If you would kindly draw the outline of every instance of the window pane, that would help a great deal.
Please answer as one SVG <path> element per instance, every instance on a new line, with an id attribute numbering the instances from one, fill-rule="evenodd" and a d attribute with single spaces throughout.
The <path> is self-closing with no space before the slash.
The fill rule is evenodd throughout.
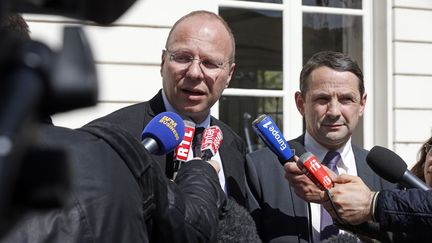
<path id="1" fill-rule="evenodd" d="M 355 59 L 361 67 L 363 62 L 362 57 L 363 48 L 362 50 L 363 39 L 362 16 L 356 16 L 338 15 L 328 14 L 305 13 L 303 15 L 303 63 L 305 63 L 314 53 L 325 50 L 337 51 L 345 53 L 349 55 Z"/>
<path id="2" fill-rule="evenodd" d="M 236 60 L 237 68 L 230 83 L 230 88 L 265 89 L 282 89 L 282 13 L 278 11 L 253 10 L 230 8 L 220 8 L 219 13 L 227 22 L 232 30 L 236 40 Z"/>
<path id="3" fill-rule="evenodd" d="M 303 5 L 314 6 L 334 7 L 341 8 L 346 8 L 361 9 L 362 7 L 362 1 L 360 0 L 303 0 Z"/>
<path id="4" fill-rule="evenodd" d="M 347 54 L 356 60 L 362 69 L 363 63 L 363 35 L 362 16 L 357 16 L 335 15 L 329 14 L 305 13 L 303 16 L 303 64 L 315 53 L 320 51 L 327 50 L 342 52 Z M 363 147 L 363 118 L 361 118 L 352 138 L 353 143 Z"/>
<path id="5" fill-rule="evenodd" d="M 263 147 L 263 143 L 254 132 L 251 125 L 253 120 L 255 120 L 260 114 L 268 114 L 275 121 L 280 130 L 283 130 L 282 123 L 283 115 L 282 117 L 283 103 L 283 99 L 274 97 L 244 97 L 222 96 L 219 103 L 219 118 L 226 123 L 239 135 L 247 142 L 245 128 L 248 129 L 253 150 Z M 249 114 L 249 119 L 247 116 Z"/>

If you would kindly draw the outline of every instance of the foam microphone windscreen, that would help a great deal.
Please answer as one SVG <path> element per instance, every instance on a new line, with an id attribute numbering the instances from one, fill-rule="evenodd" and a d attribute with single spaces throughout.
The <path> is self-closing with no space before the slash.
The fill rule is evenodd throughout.
<path id="1" fill-rule="evenodd" d="M 157 142 L 158 146 L 158 151 L 155 151 L 155 154 L 161 155 L 169 152 L 173 150 L 182 140 L 184 136 L 185 129 L 183 120 L 180 116 L 173 112 L 162 112 L 153 118 L 147 125 L 144 129 L 142 136 L 142 140 L 148 138 L 152 138 Z"/>
<path id="2" fill-rule="evenodd" d="M 367 155 L 366 160 L 369 166 L 379 175 L 385 179 L 393 183 L 397 183 L 401 181 L 406 170 L 407 170 L 407 166 L 402 158 L 392 151 L 386 148 L 379 146 L 374 146 Z"/>

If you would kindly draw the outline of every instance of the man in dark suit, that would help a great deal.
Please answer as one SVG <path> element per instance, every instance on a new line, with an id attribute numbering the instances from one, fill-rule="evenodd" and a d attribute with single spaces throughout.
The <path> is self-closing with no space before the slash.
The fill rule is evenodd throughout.
<path id="1" fill-rule="evenodd" d="M 364 110 L 367 96 L 364 89 L 363 74 L 356 62 L 344 54 L 326 51 L 315 54 L 304 66 L 300 75 L 300 91 L 296 92 L 295 97 L 297 108 L 304 118 L 306 126 L 306 132 L 295 140 L 316 156 L 319 161 L 324 161 L 327 154 L 332 155 L 335 168 L 339 174 L 343 173 L 357 175 L 362 178 L 369 187 L 377 189 L 392 187 L 390 183 L 378 177 L 367 165 L 365 159 L 368 151 L 360 148 L 351 143 L 351 137 Z M 284 168 L 273 153 L 267 148 L 252 153 L 247 156 L 247 163 L 246 174 L 252 195 L 250 199 L 251 211 L 261 237 L 264 242 L 319 242 L 325 239 L 324 235 L 330 230 L 328 237 L 339 233 L 339 229 L 332 225 L 331 217 L 329 225 L 320 221 L 326 219 L 319 204 L 306 202 L 302 199 L 318 203 L 319 190 L 299 169 L 295 163 L 287 163 Z M 289 182 L 284 178 L 285 174 Z M 301 199 L 297 194 L 302 195 Z"/>
<path id="2" fill-rule="evenodd" d="M 222 18 L 212 12 L 202 11 L 195 11 L 181 18 L 175 23 L 168 36 L 165 48 L 162 52 L 161 71 L 163 89 L 148 102 L 141 103 L 121 109 L 97 120 L 107 121 L 119 125 L 133 134 L 137 139 L 141 139 L 141 133 L 148 122 L 156 115 L 165 111 L 173 111 L 180 115 L 183 119 L 191 121 L 198 127 L 206 128 L 214 124 L 221 128 L 223 135 L 223 141 L 217 153 L 212 159 L 221 162 L 221 168 L 219 175 L 221 185 L 226 194 L 232 197 L 240 204 L 245 206 L 246 200 L 246 187 L 244 170 L 246 149 L 242 140 L 225 124 L 210 115 L 210 109 L 221 96 L 224 89 L 228 86 L 235 68 L 234 58 L 235 54 L 235 41 L 230 29 Z M 167 177 L 172 178 L 173 174 L 173 153 L 155 158 L 166 173 Z M 189 153 L 190 159 L 195 155 Z"/>

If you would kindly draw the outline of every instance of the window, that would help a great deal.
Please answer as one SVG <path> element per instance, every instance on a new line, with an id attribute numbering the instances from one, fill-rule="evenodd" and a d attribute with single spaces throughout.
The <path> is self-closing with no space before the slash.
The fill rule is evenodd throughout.
<path id="1" fill-rule="evenodd" d="M 232 29 L 236 40 L 236 60 L 237 68 L 229 87 L 219 102 L 219 118 L 228 124 L 241 136 L 246 139 L 245 131 L 250 132 L 252 146 L 254 150 L 263 146 L 261 142 L 252 130 L 251 123 L 255 118 L 262 114 L 270 115 L 284 133 L 287 138 L 293 138 L 303 132 L 302 120 L 295 107 L 294 98 L 294 93 L 298 88 L 298 79 L 301 67 L 314 53 L 323 50 L 330 50 L 344 52 L 355 58 L 363 69 L 366 81 L 367 73 L 364 69 L 364 53 L 371 50 L 364 50 L 364 39 L 365 3 L 371 0 L 306 0 L 244 1 L 224 0 L 219 2 L 219 13 L 227 22 Z M 356 144 L 363 145 L 362 121 L 353 139 Z M 295 129 L 290 130 L 287 137 L 287 128 L 293 123 Z"/>

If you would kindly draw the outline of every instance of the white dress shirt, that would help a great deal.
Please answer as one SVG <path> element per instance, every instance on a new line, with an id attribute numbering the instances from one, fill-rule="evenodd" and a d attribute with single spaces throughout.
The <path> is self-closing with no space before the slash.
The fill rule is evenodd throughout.
<path id="1" fill-rule="evenodd" d="M 346 144 L 342 147 L 337 150 L 340 154 L 341 158 L 337 165 L 338 173 L 341 174 L 357 175 L 357 171 L 355 162 L 355 158 L 353 152 L 351 144 L 351 137 Z M 305 137 L 305 149 L 315 155 L 318 160 L 322 162 L 325 156 L 329 150 L 318 143 L 314 139 L 307 131 Z M 320 232 L 321 210 L 321 205 L 314 203 L 310 203 L 312 225 L 313 229 L 312 233 L 313 241 L 316 242 L 320 242 Z"/>
<path id="2" fill-rule="evenodd" d="M 221 169 L 218 173 L 219 180 L 222 188 L 226 195 L 227 192 L 225 179 L 223 166 L 221 162 L 221 158 L 218 150 L 217 153 L 210 159 L 216 161 L 219 163 Z M 166 97 L 166 96 L 163 90 L 162 95 L 164 104 L 167 111 L 175 112 L 185 120 L 188 120 L 193 122 L 191 118 L 189 117 L 184 116 L 175 110 L 175 108 L 171 105 Z M 209 113 L 205 120 L 201 123 L 200 124 L 196 124 L 196 127 L 200 127 L 207 128 L 210 126 L 211 117 Z M 194 158 L 193 153 L 189 153 L 188 156 L 188 161 Z M 192 151 L 192 148 L 190 148 L 190 151 Z"/>

